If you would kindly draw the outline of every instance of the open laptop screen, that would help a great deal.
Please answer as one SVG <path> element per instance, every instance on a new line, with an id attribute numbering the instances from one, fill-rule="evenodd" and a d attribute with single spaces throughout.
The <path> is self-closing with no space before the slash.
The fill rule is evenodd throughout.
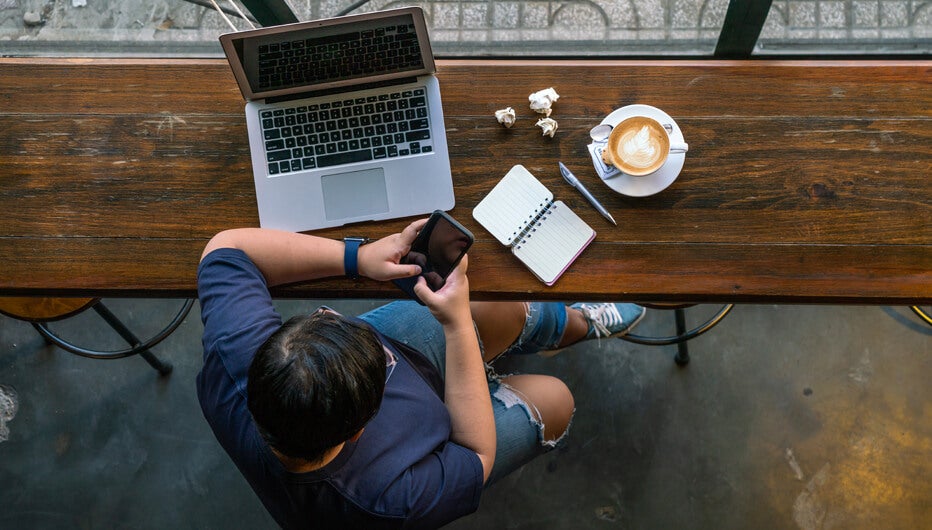
<path id="1" fill-rule="evenodd" d="M 253 30 L 224 35 L 221 39 L 244 95 L 248 99 L 291 94 L 418 75 L 433 72 L 433 62 L 422 17 L 420 11 L 406 9 L 393 12 L 374 13 Z"/>

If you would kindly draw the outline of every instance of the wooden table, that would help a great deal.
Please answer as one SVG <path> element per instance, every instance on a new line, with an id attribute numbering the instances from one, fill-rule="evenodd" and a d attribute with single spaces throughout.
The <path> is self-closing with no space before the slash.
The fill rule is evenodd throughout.
<path id="1" fill-rule="evenodd" d="M 929 62 L 658 61 L 586 62 L 439 61 L 439 70 L 457 200 L 453 214 L 478 236 L 470 256 L 470 279 L 474 299 L 626 300 L 645 301 L 872 304 L 932 304 L 932 91 Z M 204 243 L 220 229 L 258 225 L 241 96 L 224 60 L 0 59 L 0 260 L 0 295 L 189 297 L 195 293 L 195 270 Z M 598 231 L 596 240 L 553 288 L 542 284 L 470 217 L 472 208 L 514 164 L 523 164 Z M 587 157 L 588 129 L 615 108 L 636 103 L 658 106 L 677 119 L 691 147 L 683 170 L 671 187 L 649 198 L 617 195 L 597 179 Z M 393 285 L 336 279 L 280 289 L 276 294 L 288 297 L 396 297 Z M 529 93 L 552 86 L 561 94 L 552 115 L 560 124 L 555 138 L 543 138 L 526 103 Z M 558 176 L 557 160 L 565 162 L 615 216 L 620 226 L 611 226 Z M 324 236 L 365 235 L 376 237 L 399 230 L 408 220 L 319 231 Z M 507 105 L 518 110 L 518 123 L 509 131 L 495 122 L 493 111 Z"/>

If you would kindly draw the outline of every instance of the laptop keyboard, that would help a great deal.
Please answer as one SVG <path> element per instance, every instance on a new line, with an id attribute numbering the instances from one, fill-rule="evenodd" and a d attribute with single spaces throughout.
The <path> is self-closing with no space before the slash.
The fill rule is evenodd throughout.
<path id="1" fill-rule="evenodd" d="M 273 175 L 358 162 L 409 156 L 433 152 L 425 89 L 417 88 L 379 95 L 349 99 L 341 98 L 326 102 L 289 108 L 260 111 L 269 174 Z"/>

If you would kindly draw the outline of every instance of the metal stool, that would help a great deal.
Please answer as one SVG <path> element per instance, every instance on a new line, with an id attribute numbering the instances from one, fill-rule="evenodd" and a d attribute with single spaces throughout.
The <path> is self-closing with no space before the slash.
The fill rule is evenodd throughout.
<path id="1" fill-rule="evenodd" d="M 686 341 L 699 336 L 718 324 L 733 308 L 735 304 L 726 304 L 714 315 L 705 322 L 687 331 L 685 320 L 685 309 L 696 304 L 662 304 L 640 303 L 645 307 L 655 309 L 674 310 L 676 334 L 671 336 L 661 337 L 650 337 L 631 333 L 621 336 L 620 338 L 633 343 L 656 346 L 677 344 L 677 353 L 674 359 L 678 366 L 688 365 L 690 359 Z"/>
<path id="2" fill-rule="evenodd" d="M 10 297 L 0 299 L 0 313 L 21 320 L 29 322 L 48 342 L 76 355 L 96 359 L 117 359 L 139 354 L 162 375 L 168 375 L 173 369 L 172 364 L 161 361 L 149 350 L 170 335 L 183 321 L 195 303 L 193 299 L 186 300 L 179 311 L 167 326 L 144 342 L 136 337 L 104 304 L 99 298 L 48 298 Z M 131 346 L 122 350 L 107 351 L 85 348 L 69 342 L 55 334 L 48 326 L 48 322 L 64 320 L 92 308 Z"/>
<path id="3" fill-rule="evenodd" d="M 926 323 L 932 326 L 932 316 L 922 308 L 919 306 L 911 306 L 910 309 L 917 315 Z"/>

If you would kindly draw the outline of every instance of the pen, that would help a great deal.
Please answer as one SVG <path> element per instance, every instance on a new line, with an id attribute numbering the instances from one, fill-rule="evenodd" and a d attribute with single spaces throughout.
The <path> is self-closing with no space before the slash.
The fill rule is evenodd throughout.
<path id="1" fill-rule="evenodd" d="M 575 176 L 562 162 L 558 162 L 561 173 L 565 180 L 582 194 L 596 209 L 603 216 L 617 226 L 616 222 L 609 212 L 604 208 L 598 200 L 594 198 L 591 194 Z"/>

